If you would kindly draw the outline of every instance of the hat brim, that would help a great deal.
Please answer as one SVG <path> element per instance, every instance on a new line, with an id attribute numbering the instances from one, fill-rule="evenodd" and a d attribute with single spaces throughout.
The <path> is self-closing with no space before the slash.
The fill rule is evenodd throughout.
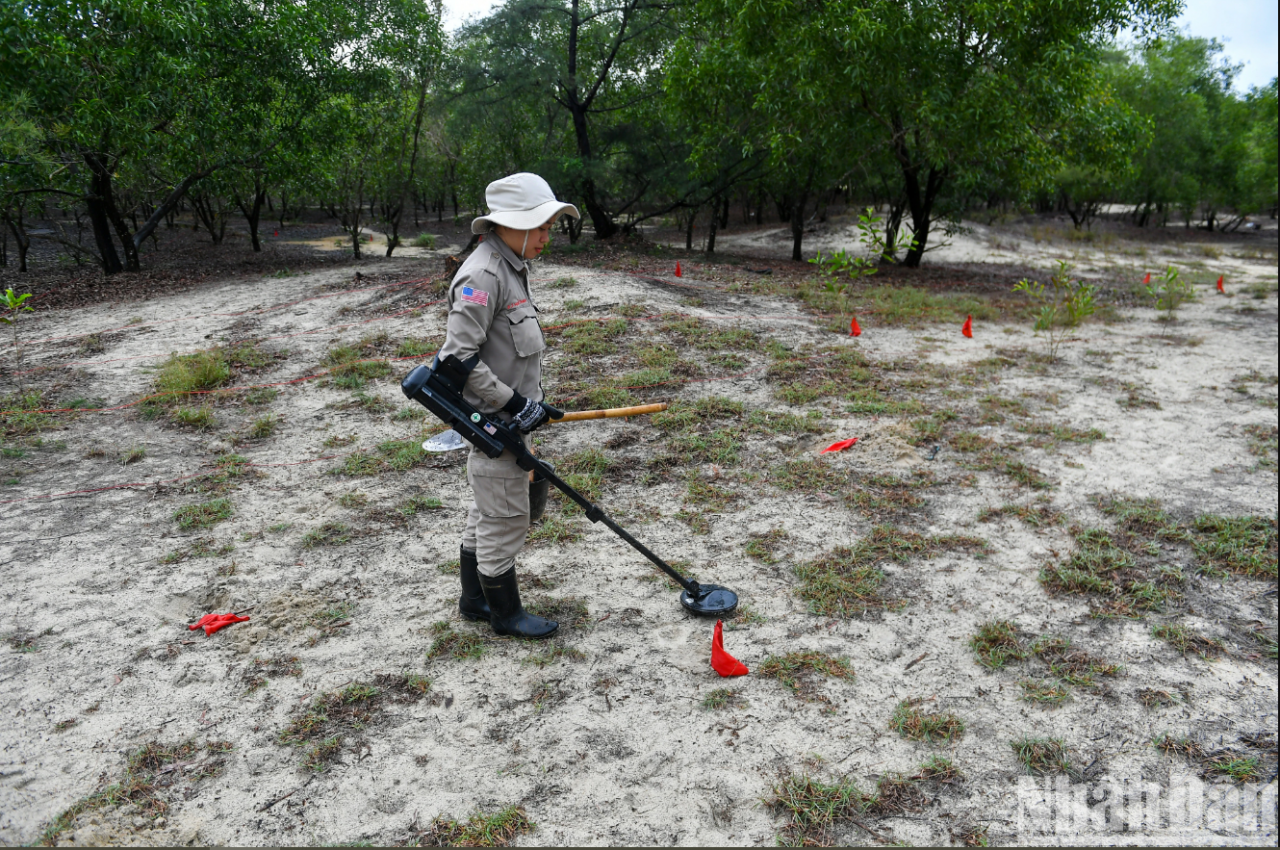
<path id="1" fill-rule="evenodd" d="M 568 214 L 577 220 L 581 215 L 575 205 L 552 200 L 545 202 L 529 210 L 503 211 L 476 218 L 471 225 L 471 233 L 482 234 L 489 232 L 495 224 L 518 230 L 529 230 L 537 228 L 560 214 Z"/>

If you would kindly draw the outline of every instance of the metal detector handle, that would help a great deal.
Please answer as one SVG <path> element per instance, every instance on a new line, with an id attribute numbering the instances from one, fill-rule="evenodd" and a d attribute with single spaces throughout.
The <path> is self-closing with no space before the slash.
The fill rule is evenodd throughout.
<path id="1" fill-rule="evenodd" d="M 557 476 L 549 464 L 523 450 L 516 454 L 517 464 L 524 469 L 535 469 L 553 485 L 585 510 L 587 518 L 592 522 L 602 522 L 611 530 L 682 586 L 692 595 L 696 596 L 702 591 L 699 584 L 682 576 L 662 559 L 637 540 L 594 504 Z M 526 458 L 530 462 L 527 467 L 524 462 Z"/>

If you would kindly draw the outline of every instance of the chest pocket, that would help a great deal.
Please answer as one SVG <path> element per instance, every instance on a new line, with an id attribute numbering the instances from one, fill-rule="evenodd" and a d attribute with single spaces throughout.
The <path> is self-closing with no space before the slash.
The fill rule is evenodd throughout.
<path id="1" fill-rule="evenodd" d="M 543 334 L 535 312 L 529 305 L 522 306 L 506 314 L 515 350 L 520 357 L 529 357 L 543 351 L 546 346 Z"/>

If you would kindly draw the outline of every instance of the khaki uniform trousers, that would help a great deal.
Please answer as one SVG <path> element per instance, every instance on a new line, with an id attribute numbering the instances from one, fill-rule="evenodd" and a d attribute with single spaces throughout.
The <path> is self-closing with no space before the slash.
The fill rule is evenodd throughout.
<path id="1" fill-rule="evenodd" d="M 523 545 L 530 523 L 529 488 L 529 473 L 518 466 L 514 455 L 508 450 L 497 458 L 490 458 L 473 447 L 468 459 L 467 475 L 474 494 L 462 538 L 462 547 L 476 552 L 477 567 L 480 574 L 492 577 L 504 574 L 514 566 L 516 556 Z M 529 437 L 524 435 L 526 446 Z"/>

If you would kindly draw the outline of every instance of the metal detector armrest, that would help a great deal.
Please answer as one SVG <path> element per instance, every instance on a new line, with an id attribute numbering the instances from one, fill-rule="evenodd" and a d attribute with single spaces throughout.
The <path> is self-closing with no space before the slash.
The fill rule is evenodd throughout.
<path id="1" fill-rule="evenodd" d="M 504 424 L 480 412 L 462 398 L 460 389 L 455 389 L 451 382 L 438 373 L 439 360 L 432 366 L 418 365 L 402 381 L 401 388 L 406 397 L 419 403 L 451 427 L 465 439 L 489 457 L 496 458 L 509 448 L 519 457 L 525 447 L 517 436 L 513 441 L 519 445 L 519 452 L 511 444 L 512 436 Z M 530 468 L 521 463 L 522 468 Z"/>

